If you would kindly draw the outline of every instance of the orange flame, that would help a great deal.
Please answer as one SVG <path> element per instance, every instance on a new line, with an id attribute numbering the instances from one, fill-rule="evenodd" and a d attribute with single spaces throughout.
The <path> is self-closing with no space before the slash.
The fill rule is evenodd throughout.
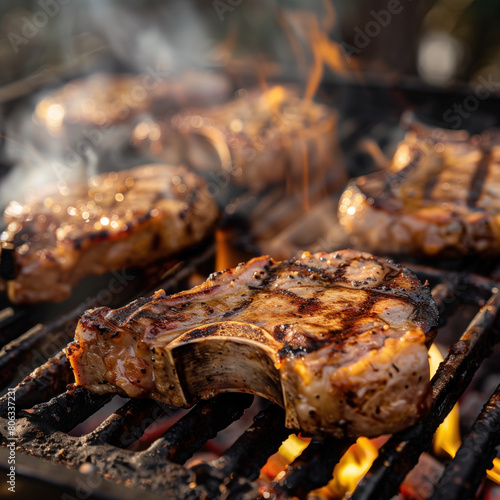
<path id="1" fill-rule="evenodd" d="M 438 455 L 446 454 L 448 457 L 453 458 L 461 445 L 461 439 L 459 429 L 459 413 L 458 403 L 448 415 L 435 433 L 433 444 L 434 452 Z M 430 355 L 431 377 L 435 372 L 439 364 L 443 359 L 438 349 L 433 345 L 429 351 Z M 487 476 L 492 480 L 500 484 L 500 458 L 495 458 L 493 462 L 493 468 L 487 471 Z"/>
<path id="2" fill-rule="evenodd" d="M 303 141 L 300 142 L 301 147 L 301 151 L 303 172 L 303 202 L 304 209 L 307 213 L 310 207 L 309 202 L 309 174 L 308 151 L 307 144 Z"/>
<path id="3" fill-rule="evenodd" d="M 439 456 L 444 454 L 451 458 L 454 457 L 461 443 L 461 439 L 459 429 L 459 414 L 458 403 L 457 403 L 438 428 L 434 436 L 433 447 L 435 454 Z M 444 360 L 438 348 L 433 344 L 429 350 L 431 378 L 434 374 L 439 366 L 439 364 Z"/>
<path id="4" fill-rule="evenodd" d="M 306 34 L 313 56 L 312 64 L 310 68 L 306 84 L 304 95 L 305 100 L 309 101 L 313 99 L 323 78 L 325 66 L 329 67 L 334 71 L 344 76 L 348 73 L 348 69 L 346 61 L 339 44 L 328 37 L 327 30 L 332 28 L 335 23 L 336 17 L 335 11 L 333 6 L 328 0 L 324 0 L 325 14 L 322 24 L 316 15 L 307 16 L 302 12 L 302 18 L 305 23 L 305 28 Z M 309 169 L 306 144 L 301 144 L 301 148 L 303 169 L 303 203 L 306 213 L 309 209 Z"/>
<path id="5" fill-rule="evenodd" d="M 236 244 L 237 236 L 234 230 L 229 228 L 217 228 L 215 232 L 215 241 L 216 245 L 215 258 L 215 271 L 220 271 L 236 267 L 240 262 L 244 262 L 250 259 L 253 255 L 247 252 Z"/>
<path id="6" fill-rule="evenodd" d="M 493 468 L 487 471 L 487 476 L 493 481 L 499 484 L 500 484 L 500 459 L 496 457 L 493 461 Z"/>
<path id="7" fill-rule="evenodd" d="M 369 469 L 378 455 L 378 450 L 385 440 L 384 438 L 380 439 L 369 439 L 361 436 L 347 451 L 335 467 L 333 473 L 333 478 L 329 483 L 327 487 L 329 496 L 335 499 L 342 499 L 349 493 L 353 492 L 359 482 Z"/>
<path id="8" fill-rule="evenodd" d="M 284 469 L 296 459 L 300 455 L 310 442 L 310 439 L 297 436 L 296 434 L 292 434 L 283 442 L 278 451 L 270 457 L 264 466 L 261 471 L 261 476 L 268 479 L 278 481 L 285 473 Z"/>
<path id="9" fill-rule="evenodd" d="M 306 86 L 305 93 L 305 99 L 313 99 L 323 77 L 325 66 L 327 66 L 334 71 L 344 76 L 348 74 L 348 67 L 340 46 L 338 43 L 330 39 L 327 33 L 323 31 L 316 16 L 312 16 L 308 24 L 308 37 L 313 56 L 313 61 Z"/>

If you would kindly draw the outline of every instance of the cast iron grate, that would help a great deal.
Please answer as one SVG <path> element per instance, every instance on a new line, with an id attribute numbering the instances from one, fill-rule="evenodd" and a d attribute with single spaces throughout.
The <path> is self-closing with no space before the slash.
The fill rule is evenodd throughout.
<path id="1" fill-rule="evenodd" d="M 113 396 L 94 394 L 82 388 L 66 391 L 66 384 L 71 381 L 70 367 L 63 353 L 58 353 L 15 388 L 17 418 L 16 445 L 19 452 L 55 461 L 76 469 L 89 461 L 96 474 L 127 486 L 181 500 L 203 499 L 305 498 L 310 491 L 324 485 L 331 479 L 333 468 L 351 443 L 347 440 L 328 439 L 311 441 L 305 450 L 280 476 L 279 481 L 267 486 L 264 498 L 258 480 L 260 469 L 291 432 L 284 427 L 284 411 L 270 403 L 255 417 L 253 424 L 217 460 L 187 467 L 185 461 L 221 430 L 240 418 L 252 403 L 253 397 L 246 394 L 223 394 L 198 404 L 143 450 L 135 450 L 133 445 L 146 431 L 145 423 L 175 413 L 178 409 L 155 401 L 129 399 L 93 431 L 78 437 L 68 434 L 74 427 L 104 406 Z M 421 453 L 429 449 L 434 432 L 468 386 L 474 374 L 498 340 L 497 319 L 500 306 L 499 284 L 480 276 L 456 272 L 447 272 L 411 265 L 420 278 L 431 283 L 443 324 L 452 317 L 459 303 L 473 305 L 478 309 L 474 319 L 451 347 L 448 355 L 432 380 L 434 402 L 430 413 L 425 420 L 393 436 L 382 448 L 379 456 L 352 496 L 356 500 L 387 500 L 396 494 L 403 479 L 417 462 Z M 491 464 L 500 436 L 498 429 L 500 418 L 500 392 L 498 388 L 485 406 L 454 460 L 449 465 L 434 492 L 433 499 L 462 500 L 474 497 L 476 489 Z M 3 445 L 8 444 L 7 395 L 0 399 L 0 438 Z"/>

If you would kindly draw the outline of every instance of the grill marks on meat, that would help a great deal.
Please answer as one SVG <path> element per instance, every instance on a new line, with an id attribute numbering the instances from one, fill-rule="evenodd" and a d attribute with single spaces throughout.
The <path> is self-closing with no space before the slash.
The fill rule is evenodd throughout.
<path id="1" fill-rule="evenodd" d="M 304 174 L 304 155 L 307 155 L 308 173 L 310 185 L 317 183 L 324 188 L 338 189 L 345 183 L 346 175 L 343 166 L 339 164 L 337 145 L 332 138 L 336 125 L 336 114 L 326 106 L 301 99 L 293 88 L 274 86 L 264 92 L 255 90 L 242 94 L 236 99 L 220 106 L 207 109 L 187 110 L 176 115 L 167 123 L 148 120 L 139 123 L 134 130 L 132 141 L 136 147 L 165 161 L 185 163 L 202 173 L 216 175 L 222 185 L 228 181 L 238 186 L 260 191 L 275 183 L 289 182 L 302 185 Z M 335 169 L 330 168 L 333 157 L 337 157 Z"/>
<path id="2" fill-rule="evenodd" d="M 401 253 L 454 257 L 472 254 L 497 255 L 500 251 L 500 135 L 492 133 L 486 133 L 479 137 L 453 138 L 444 136 L 441 140 L 409 134 L 397 150 L 389 170 L 361 177 L 350 182 L 341 199 L 339 207 L 339 220 L 351 237 L 354 244 L 378 253 L 392 254 Z"/>
<path id="3" fill-rule="evenodd" d="M 97 392 L 117 392 L 134 397 L 150 397 L 184 407 L 223 391 L 251 392 L 270 399 L 286 408 L 287 426 L 313 435 L 358 436 L 393 432 L 414 423 L 427 409 L 429 402 L 429 370 L 426 343 L 437 320 L 436 308 L 429 291 L 408 271 L 388 261 L 363 253 L 348 250 L 330 254 L 305 254 L 279 263 L 267 257 L 259 257 L 230 270 L 212 274 L 206 282 L 191 290 L 168 296 L 161 290 L 150 298 L 134 302 L 121 309 L 99 308 L 85 312 L 79 323 L 74 343 L 67 350 L 78 384 Z"/>
<path id="4" fill-rule="evenodd" d="M 203 179 L 183 168 L 161 165 L 147 165 L 128 170 L 95 176 L 85 183 L 61 187 L 60 191 L 40 190 L 23 203 L 11 202 L 5 210 L 6 230 L 2 235 L 3 247 L 13 252 L 15 276 L 5 276 L 9 299 L 16 303 L 24 302 L 59 301 L 69 297 L 73 286 L 84 276 L 135 266 L 144 266 L 203 240 L 212 229 L 218 214 L 217 207 L 207 191 Z"/>

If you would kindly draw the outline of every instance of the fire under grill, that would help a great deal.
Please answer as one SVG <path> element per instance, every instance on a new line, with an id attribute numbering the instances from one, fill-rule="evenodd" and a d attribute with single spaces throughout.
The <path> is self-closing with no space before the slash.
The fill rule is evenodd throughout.
<path id="1" fill-rule="evenodd" d="M 136 445 L 154 421 L 176 415 L 179 409 L 151 400 L 128 399 L 95 429 L 80 436 L 72 432 L 76 426 L 93 415 L 111 401 L 113 395 L 96 395 L 83 388 L 66 388 L 74 380 L 68 362 L 61 351 L 36 369 L 18 385 L 0 399 L 1 442 L 4 447 L 14 442 L 17 450 L 18 474 L 24 474 L 45 488 L 49 477 L 64 491 L 75 491 L 79 484 L 87 484 L 95 498 L 127 498 L 131 491 L 146 498 L 165 497 L 179 499 L 206 499 L 306 498 L 309 492 L 328 483 L 332 477 L 332 471 L 352 442 L 330 438 L 311 441 L 300 455 L 271 484 L 258 479 L 262 468 L 291 432 L 284 427 L 284 412 L 280 407 L 246 394 L 222 394 L 200 403 L 179 418 L 158 437 L 142 447 Z M 498 340 L 499 284 L 477 274 L 442 270 L 410 264 L 420 279 L 429 281 L 440 312 L 441 324 L 436 337 L 438 341 L 446 323 L 451 323 L 462 306 L 473 307 L 475 316 L 463 332 L 458 331 L 447 356 L 432 379 L 433 403 L 430 413 L 423 421 L 391 437 L 379 451 L 379 455 L 352 495 L 353 500 L 381 500 L 393 498 L 407 474 L 417 463 L 422 453 L 429 450 L 435 431 L 463 394 L 478 369 L 491 353 Z M 500 437 L 500 385 L 493 393 L 467 435 L 454 459 L 448 462 L 440 480 L 429 498 L 452 500 L 473 499 L 492 463 Z M 21 337 L 3 348 L 0 357 L 3 390 L 8 388 L 21 360 L 27 361 L 34 345 L 41 346 L 40 330 L 48 340 L 60 326 L 57 321 Z M 206 442 L 241 418 L 252 405 L 258 409 L 252 424 L 215 460 L 186 462 L 204 446 Z M 9 398 L 15 401 L 16 421 L 15 436 L 9 435 Z M 48 460 L 71 468 L 59 467 L 44 474 L 36 472 L 40 462 L 49 467 Z"/>

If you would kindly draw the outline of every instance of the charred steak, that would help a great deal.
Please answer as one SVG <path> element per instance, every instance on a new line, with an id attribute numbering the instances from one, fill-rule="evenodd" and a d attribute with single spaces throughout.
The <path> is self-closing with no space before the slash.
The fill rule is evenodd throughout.
<path id="1" fill-rule="evenodd" d="M 332 253 L 303 254 L 290 260 L 275 262 L 268 257 L 258 257 L 233 269 L 213 274 L 202 285 L 168 297 L 161 289 L 150 298 L 137 300 L 118 310 L 102 307 L 87 311 L 78 324 L 75 340 L 66 350 L 78 384 L 98 393 L 116 392 L 134 397 L 150 397 L 185 408 L 220 392 L 237 391 L 261 395 L 283 406 L 286 411 L 286 426 L 312 435 L 355 436 L 372 436 L 396 431 L 412 424 L 426 412 L 430 402 L 428 353 L 426 348 L 437 320 L 437 310 L 427 286 L 423 286 L 411 272 L 389 261 L 351 250 Z"/>
<path id="2" fill-rule="evenodd" d="M 459 257 L 471 254 L 500 255 L 500 135 L 488 132 L 479 137 L 464 137 L 444 132 L 426 136 L 410 133 L 397 150 L 389 169 L 357 178 L 349 183 L 342 196 L 339 206 L 339 220 L 349 235 L 353 246 L 388 255 L 403 254 L 443 257 Z"/>
<path id="3" fill-rule="evenodd" d="M 69 297 L 75 284 L 85 276 L 133 266 L 144 266 L 154 261 L 177 252 L 200 241 L 210 233 L 218 216 L 218 210 L 202 179 L 184 168 L 162 165 L 149 165 L 93 177 L 86 183 L 62 186 L 60 190 L 39 191 L 23 203 L 13 201 L 7 207 L 4 214 L 7 227 L 1 238 L 1 256 L 4 273 L 8 258 L 12 261 L 14 276 L 4 276 L 9 299 L 15 303 L 30 303 L 46 301 L 60 301 Z"/>

